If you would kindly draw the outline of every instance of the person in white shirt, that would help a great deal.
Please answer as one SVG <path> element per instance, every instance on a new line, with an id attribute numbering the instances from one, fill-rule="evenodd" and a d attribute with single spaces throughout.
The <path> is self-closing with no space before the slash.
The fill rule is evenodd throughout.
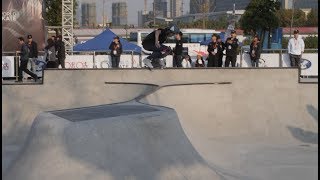
<path id="1" fill-rule="evenodd" d="M 185 68 L 191 68 L 192 67 L 191 64 L 191 59 L 189 55 L 185 55 L 185 56 L 182 61 L 182 67 Z"/>
<path id="2" fill-rule="evenodd" d="M 294 37 L 289 40 L 288 45 L 288 53 L 290 58 L 290 62 L 292 67 L 298 67 L 302 54 L 304 51 L 304 49 L 305 45 L 303 40 L 300 36 L 299 38 L 299 32 L 298 30 L 294 30 Z"/>

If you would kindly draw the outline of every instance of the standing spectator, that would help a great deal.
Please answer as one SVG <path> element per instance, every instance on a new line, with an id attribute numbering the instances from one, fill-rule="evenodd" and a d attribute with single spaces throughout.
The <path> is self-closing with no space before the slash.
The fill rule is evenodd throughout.
<path id="1" fill-rule="evenodd" d="M 299 35 L 299 30 L 294 30 L 294 37 L 289 40 L 288 45 L 288 51 L 290 59 L 291 66 L 294 67 L 298 67 L 302 54 L 304 51 L 305 45 L 303 40 Z"/>
<path id="2" fill-rule="evenodd" d="M 109 47 L 109 48 L 111 51 L 111 56 L 112 66 L 113 68 L 117 68 L 119 67 L 120 57 L 122 53 L 122 45 L 120 41 L 118 36 L 115 36 L 113 40 Z"/>
<path id="3" fill-rule="evenodd" d="M 22 73 L 23 71 L 28 74 L 29 74 L 32 78 L 33 76 L 35 83 L 38 79 L 37 75 L 28 70 L 27 67 L 28 62 L 29 58 L 29 49 L 27 45 L 25 44 L 24 39 L 23 37 L 19 37 L 19 43 L 21 46 L 21 50 L 16 52 L 20 55 L 20 65 L 18 71 L 18 82 L 22 82 Z"/>
<path id="4" fill-rule="evenodd" d="M 225 41 L 226 52 L 226 56 L 225 67 L 229 67 L 230 61 L 231 61 L 232 68 L 233 66 L 234 68 L 236 64 L 237 54 L 237 50 L 239 42 L 237 38 L 236 37 L 236 31 L 234 30 L 232 31 L 231 32 L 231 37 L 227 38 L 226 43 Z"/>
<path id="5" fill-rule="evenodd" d="M 199 54 L 197 55 L 197 59 L 195 63 L 195 67 L 205 67 L 205 63 L 202 56 Z"/>
<path id="6" fill-rule="evenodd" d="M 174 49 L 173 50 L 174 55 L 173 58 L 173 67 L 182 67 L 182 58 L 183 48 L 183 44 L 182 39 L 183 33 L 180 31 L 179 33 L 175 35 L 176 39 L 176 45 Z"/>
<path id="7" fill-rule="evenodd" d="M 38 56 L 38 50 L 37 43 L 32 39 L 32 35 L 28 35 L 27 37 L 28 39 L 28 43 L 27 43 L 29 50 L 29 63 L 31 67 L 31 71 L 34 73 L 36 73 L 36 63 Z"/>
<path id="8" fill-rule="evenodd" d="M 48 39 L 47 41 L 48 45 L 45 47 L 46 59 L 47 64 L 46 67 L 49 68 L 56 68 L 58 67 L 56 59 L 56 55 L 55 44 L 53 40 L 52 39 Z"/>
<path id="9" fill-rule="evenodd" d="M 185 56 L 182 61 L 182 67 L 185 68 L 191 68 L 192 67 L 191 64 L 191 59 L 189 55 L 185 55 Z"/>
<path id="10" fill-rule="evenodd" d="M 258 36 L 255 36 L 253 39 L 252 43 L 250 45 L 250 57 L 252 65 L 252 67 L 259 67 L 259 60 L 261 53 L 261 47 L 260 42 Z"/>
<path id="11" fill-rule="evenodd" d="M 213 34 L 212 37 L 212 42 L 209 43 L 207 51 L 208 51 L 208 63 L 207 67 L 218 67 L 218 62 L 219 54 L 218 54 L 220 47 L 217 40 L 217 34 Z"/>
<path id="12" fill-rule="evenodd" d="M 218 67 L 222 67 L 223 61 L 222 61 L 224 53 L 223 55 L 223 51 L 225 50 L 225 43 L 221 41 L 223 40 L 221 38 L 218 34 L 218 40 L 217 38 L 218 44 L 220 48 L 218 48 Z"/>
<path id="13" fill-rule="evenodd" d="M 57 54 L 57 68 L 58 68 L 60 64 L 62 69 L 66 68 L 65 67 L 65 57 L 66 59 L 65 45 L 63 41 L 62 40 L 62 36 L 61 35 L 57 36 L 57 41 L 54 43 L 55 45 L 56 50 L 55 48 L 56 52 L 57 50 L 56 56 Z"/>

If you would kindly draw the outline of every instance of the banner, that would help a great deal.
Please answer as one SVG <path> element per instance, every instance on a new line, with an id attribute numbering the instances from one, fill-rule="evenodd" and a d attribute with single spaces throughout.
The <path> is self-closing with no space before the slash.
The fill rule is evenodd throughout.
<path id="1" fill-rule="evenodd" d="M 300 66 L 301 68 L 301 75 L 304 76 L 318 76 L 318 54 L 312 53 L 306 53 L 302 55 Z"/>
<path id="2" fill-rule="evenodd" d="M 173 56 L 171 55 L 169 55 L 165 57 L 166 67 L 173 67 Z M 144 60 L 145 58 L 149 56 L 147 55 L 141 55 L 141 67 L 145 67 L 145 66 L 143 62 L 143 58 Z"/>
<path id="3" fill-rule="evenodd" d="M 45 44 L 45 37 L 43 20 L 42 15 L 42 5 L 43 1 L 39 0 L 2 0 L 2 52 L 7 51 L 15 51 L 19 49 L 18 44 L 18 37 L 23 37 L 27 41 L 27 35 L 30 34 L 33 36 L 33 40 L 38 44 L 38 50 L 43 49 Z"/>
<path id="4" fill-rule="evenodd" d="M 119 68 L 140 68 L 139 62 L 140 56 L 138 55 L 121 55 L 120 57 Z M 112 68 L 111 56 L 109 55 L 96 55 L 95 58 L 95 63 L 97 68 Z"/>
<path id="5" fill-rule="evenodd" d="M 14 56 L 2 56 L 2 77 L 12 77 L 16 76 L 14 74 L 15 71 L 14 66 Z"/>
<path id="6" fill-rule="evenodd" d="M 93 56 L 91 55 L 71 55 L 73 56 L 67 55 L 65 61 L 65 68 L 68 69 L 80 69 L 93 68 Z"/>
<path id="7" fill-rule="evenodd" d="M 280 67 L 279 54 L 273 53 L 268 53 L 264 54 L 261 54 L 260 59 L 262 62 L 259 67 L 261 66 L 266 67 Z M 251 59 L 249 54 L 247 53 L 243 53 L 242 56 L 242 67 L 252 67 Z"/>

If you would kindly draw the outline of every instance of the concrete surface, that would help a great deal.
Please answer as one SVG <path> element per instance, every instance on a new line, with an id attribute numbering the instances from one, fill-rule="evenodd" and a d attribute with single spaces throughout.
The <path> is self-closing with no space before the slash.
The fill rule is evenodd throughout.
<path id="1" fill-rule="evenodd" d="M 2 146 L 2 165 L 3 175 L 8 179 L 20 179 L 24 176 L 29 179 L 51 175 L 41 179 L 65 178 L 70 179 L 72 175 L 78 179 L 182 179 L 210 179 L 239 179 L 244 180 L 257 179 L 292 179 L 317 179 L 318 133 L 318 119 L 317 84 L 298 84 L 298 70 L 293 69 L 171 69 L 150 71 L 139 68 L 138 70 L 50 70 L 45 72 L 44 84 L 40 85 L 25 85 L 21 86 L 3 85 Z M 113 126 L 111 119 L 119 122 L 120 132 L 116 131 L 119 136 L 131 137 L 127 122 L 146 124 L 142 115 L 160 113 L 158 119 L 165 119 L 162 131 L 166 129 L 172 140 L 190 142 L 185 148 L 177 147 L 168 147 L 166 143 L 174 144 L 170 138 L 158 139 L 163 145 L 161 149 L 168 153 L 161 153 L 152 147 L 151 142 L 140 138 L 148 135 L 132 137 L 132 142 L 148 142 L 144 149 L 153 153 L 154 158 L 164 159 L 155 169 L 151 167 L 145 172 L 131 164 L 135 156 L 126 155 L 127 159 L 111 159 L 120 165 L 116 167 L 132 168 L 122 171 L 114 170 L 108 161 L 107 151 L 119 151 L 117 147 L 109 147 L 113 140 L 104 136 L 99 136 L 102 142 L 100 148 L 97 140 L 84 140 L 104 131 L 109 125 Z M 150 111 L 125 114 L 109 113 L 101 113 L 94 118 L 82 118 L 91 113 L 76 117 L 82 121 L 72 122 L 83 124 L 85 128 L 69 132 L 67 127 L 78 126 L 67 120 L 49 113 L 41 113 L 36 119 L 27 139 L 27 134 L 36 115 L 45 111 L 93 106 L 132 100 L 142 94 L 147 94 L 139 101 L 143 103 L 170 107 L 175 110 Z M 130 148 L 136 147 L 134 143 L 122 145 L 119 142 L 119 148 L 128 150 L 119 152 L 121 156 L 130 152 Z M 231 82 L 227 84 L 206 84 L 173 86 L 174 84 L 197 83 L 211 83 L 213 82 Z M 46 124 L 50 118 L 52 125 L 44 127 L 48 132 L 36 124 Z M 147 85 L 136 84 L 121 84 L 121 82 L 142 83 L 151 83 Z M 84 143 L 73 144 L 78 138 L 83 139 Z M 68 137 L 70 141 L 61 143 L 61 139 Z M 60 149 L 71 149 L 77 149 L 68 153 Z M 103 112 L 104 106 L 99 106 L 98 111 Z M 170 155 L 170 151 L 177 155 L 177 159 Z M 120 82 L 116 84 L 105 84 L 105 82 Z M 43 136 L 32 135 L 39 131 Z M 148 163 L 141 161 L 143 168 Z M 137 157 L 142 159 L 143 155 L 138 153 Z M 166 125 L 171 123 L 175 123 L 170 128 Z M 159 88 L 150 84 L 165 86 Z M 180 124 L 175 122 L 180 122 L 183 130 L 179 130 Z M 193 160 L 181 162 L 185 158 Z M 50 130 L 56 132 L 52 136 Z M 51 172 L 54 167 L 57 172 Z M 90 127 L 96 130 L 89 131 Z M 108 114 L 114 114 L 110 118 Z M 81 172 L 77 176 L 75 172 Z M 149 155 L 147 161 L 151 160 Z M 127 167 L 124 162 L 129 163 Z"/>

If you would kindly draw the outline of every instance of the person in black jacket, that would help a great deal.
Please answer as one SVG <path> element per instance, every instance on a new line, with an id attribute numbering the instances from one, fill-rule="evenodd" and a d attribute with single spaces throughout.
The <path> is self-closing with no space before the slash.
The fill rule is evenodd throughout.
<path id="1" fill-rule="evenodd" d="M 230 61 L 231 61 L 232 68 L 233 66 L 234 68 L 236 64 L 237 54 L 237 50 L 239 43 L 238 39 L 236 37 L 236 31 L 232 30 L 234 31 L 231 31 L 231 37 L 227 38 L 226 43 L 225 41 L 226 55 L 225 67 L 229 67 Z"/>
<path id="2" fill-rule="evenodd" d="M 218 67 L 222 67 L 223 61 L 222 61 L 224 53 L 223 55 L 223 51 L 225 50 L 225 43 L 221 41 L 223 40 L 221 38 L 218 34 L 217 40 L 220 48 L 218 48 L 218 57 L 219 55 L 218 60 Z"/>
<path id="3" fill-rule="evenodd" d="M 53 41 L 55 48 L 55 49 L 57 53 L 57 69 L 60 64 L 63 69 L 65 68 L 65 57 L 66 59 L 65 45 L 63 41 L 62 40 L 62 36 L 60 35 L 58 35 L 56 40 L 55 42 Z"/>
<path id="4" fill-rule="evenodd" d="M 182 39 L 183 33 L 180 31 L 179 33 L 175 35 L 176 41 L 176 45 L 174 49 L 173 50 L 174 55 L 173 58 L 173 67 L 182 67 L 182 58 L 183 48 L 183 44 Z"/>
<path id="5" fill-rule="evenodd" d="M 217 34 L 213 34 L 212 37 L 212 42 L 209 43 L 207 51 L 208 51 L 208 62 L 207 67 L 218 67 L 218 61 L 220 48 L 219 44 L 217 40 Z"/>
<path id="6" fill-rule="evenodd" d="M 261 47 L 259 39 L 256 35 L 253 39 L 252 43 L 250 45 L 250 60 L 251 58 L 252 67 L 259 67 L 259 60 L 261 53 Z"/>
<path id="7" fill-rule="evenodd" d="M 37 75 L 28 70 L 27 68 L 29 57 L 29 51 L 30 53 L 28 46 L 25 44 L 24 39 L 23 37 L 19 37 L 19 43 L 21 46 L 21 50 L 16 52 L 20 55 L 20 65 L 18 71 L 18 82 L 22 82 L 23 75 L 22 73 L 23 71 L 28 74 L 29 74 L 32 78 L 33 76 L 35 83 L 38 79 Z"/>
<path id="8" fill-rule="evenodd" d="M 115 36 L 113 40 L 109 47 L 109 48 L 111 51 L 111 56 L 112 66 L 113 68 L 117 68 L 119 67 L 120 57 L 122 53 L 122 45 L 120 41 L 118 36 Z"/>
<path id="9" fill-rule="evenodd" d="M 38 56 L 38 50 L 37 43 L 32 39 L 32 35 L 28 35 L 27 37 L 28 39 L 28 43 L 27 43 L 29 50 L 29 63 L 31 66 L 31 71 L 34 73 L 36 73 L 36 63 Z"/>

